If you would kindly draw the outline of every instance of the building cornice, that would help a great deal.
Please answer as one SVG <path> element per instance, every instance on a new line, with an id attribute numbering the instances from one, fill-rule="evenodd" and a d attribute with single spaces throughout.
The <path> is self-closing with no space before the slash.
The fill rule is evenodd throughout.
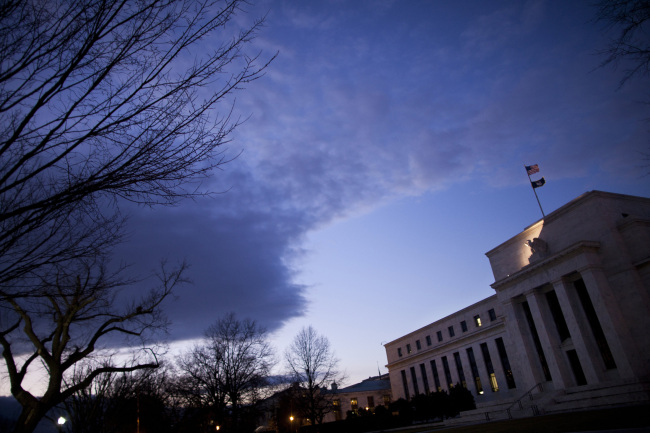
<path id="1" fill-rule="evenodd" d="M 505 327 L 505 321 L 501 319 L 486 325 L 482 326 L 479 329 L 467 334 L 454 339 L 443 344 L 417 351 L 411 354 L 407 354 L 395 361 L 386 365 L 389 369 L 403 364 L 406 365 L 412 365 L 414 360 L 416 360 L 421 357 L 428 359 L 431 357 L 431 354 L 456 350 L 457 347 L 463 347 L 468 345 L 468 341 L 472 342 L 478 340 L 482 341 L 487 337 L 481 337 L 485 334 L 491 334 L 501 330 Z"/>
<path id="2" fill-rule="evenodd" d="M 600 243 L 595 241 L 580 241 L 546 258 L 530 264 L 524 267 L 519 271 L 491 284 L 492 288 L 497 291 L 514 284 L 529 278 L 534 274 L 545 269 L 550 265 L 554 263 L 585 252 L 596 251 L 600 248 Z"/>

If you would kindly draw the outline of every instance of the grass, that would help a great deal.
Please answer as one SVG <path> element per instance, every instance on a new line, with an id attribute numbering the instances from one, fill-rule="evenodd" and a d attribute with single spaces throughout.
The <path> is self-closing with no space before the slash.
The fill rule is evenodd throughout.
<path id="1" fill-rule="evenodd" d="M 470 425 L 447 427 L 440 425 L 433 425 L 391 430 L 391 433 L 412 433 L 434 431 L 441 431 L 457 433 L 559 433 L 644 427 L 650 427 L 650 406 L 642 406 L 597 410 L 545 415 L 529 418 L 488 422 Z"/>

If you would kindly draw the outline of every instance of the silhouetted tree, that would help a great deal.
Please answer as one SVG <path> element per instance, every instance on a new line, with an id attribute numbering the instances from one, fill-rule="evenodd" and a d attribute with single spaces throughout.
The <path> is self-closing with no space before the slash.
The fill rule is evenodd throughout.
<path id="1" fill-rule="evenodd" d="M 617 36 L 612 40 L 608 48 L 602 52 L 607 56 L 602 65 L 612 64 L 616 65 L 622 61 L 626 61 L 626 68 L 623 72 L 623 76 L 620 82 L 621 86 L 635 75 L 642 75 L 647 76 L 650 72 L 650 0 L 600 0 L 597 4 L 597 19 L 605 23 L 611 29 L 617 32 Z"/>
<path id="2" fill-rule="evenodd" d="M 112 247 L 121 240 L 123 222 L 118 203 L 124 200 L 147 205 L 174 204 L 182 198 L 205 194 L 198 182 L 225 161 L 219 149 L 239 122 L 231 117 L 230 93 L 259 77 L 267 64 L 256 65 L 257 59 L 242 52 L 262 24 L 259 20 L 232 36 L 233 18 L 246 0 L 144 0 L 140 1 L 68 0 L 53 2 L 34 0 L 7 0 L 0 3 L 0 342 L 13 396 L 23 407 L 15 432 L 31 432 L 46 412 L 103 373 L 156 367 L 156 357 L 100 366 L 70 389 L 62 385 L 63 374 L 99 348 L 106 336 L 141 337 L 165 325 L 159 307 L 182 276 L 182 268 L 162 274 L 162 286 L 127 306 L 115 301 L 116 290 L 130 283 L 105 269 Z M 36 359 L 44 364 L 48 375 L 46 393 L 39 399 L 22 386 Z M 229 32 L 222 42 L 211 39 L 217 31 Z M 219 116 L 215 109 L 225 101 L 227 114 Z"/>
<path id="3" fill-rule="evenodd" d="M 457 385 L 450 390 L 449 394 L 450 404 L 454 409 L 457 412 L 475 409 L 476 407 L 474 398 L 471 392 L 466 388 L 457 383 Z"/>
<path id="4" fill-rule="evenodd" d="M 113 433 L 137 430 L 138 425 L 141 431 L 172 432 L 172 426 L 178 420 L 180 412 L 178 404 L 169 388 L 172 376 L 167 368 L 140 370 L 133 373 L 110 373 L 98 376 L 89 387 L 80 389 L 64 402 L 64 407 L 69 416 L 69 421 L 65 426 L 65 431 L 73 433 Z M 72 376 L 70 382 L 77 381 L 77 376 L 82 380 L 88 374 L 84 371 Z M 81 370 L 88 370 L 93 367 L 86 367 Z"/>
<path id="5" fill-rule="evenodd" d="M 285 352 L 285 360 L 289 375 L 295 383 L 299 384 L 302 389 L 303 397 L 299 400 L 300 404 L 298 409 L 305 418 L 309 419 L 312 424 L 321 424 L 325 415 L 333 410 L 332 399 L 324 391 L 335 381 L 340 383 L 343 379 L 343 375 L 338 369 L 338 360 L 335 356 L 326 337 L 319 334 L 310 326 L 301 329 Z"/>
<path id="6" fill-rule="evenodd" d="M 268 383 L 268 377 L 274 362 L 273 353 L 266 330 L 251 319 L 238 320 L 234 313 L 229 313 L 207 329 L 205 336 L 205 341 L 197 345 L 179 361 L 179 369 L 184 373 L 182 391 L 192 406 L 213 409 L 218 420 L 223 416 L 226 405 L 231 413 L 232 427 L 237 432 L 243 418 L 249 419 L 254 418 L 253 413 L 254 405 L 263 395 Z M 246 417 L 240 416 L 240 411 L 245 407 L 247 412 Z"/>

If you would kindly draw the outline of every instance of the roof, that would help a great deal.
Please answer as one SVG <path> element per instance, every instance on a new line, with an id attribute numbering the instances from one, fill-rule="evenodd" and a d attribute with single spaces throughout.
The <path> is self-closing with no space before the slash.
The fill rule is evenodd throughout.
<path id="1" fill-rule="evenodd" d="M 347 387 L 334 390 L 328 390 L 328 393 L 337 394 L 357 392 L 365 392 L 386 390 L 390 390 L 390 380 L 388 374 L 379 376 L 371 377 L 360 382 L 356 384 L 351 385 Z"/>

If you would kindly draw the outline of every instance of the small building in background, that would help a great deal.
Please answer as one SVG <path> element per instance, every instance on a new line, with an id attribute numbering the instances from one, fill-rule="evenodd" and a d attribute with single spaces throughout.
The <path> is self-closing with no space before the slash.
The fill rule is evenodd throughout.
<path id="1" fill-rule="evenodd" d="M 496 294 L 477 303 L 385 344 L 393 398 L 407 398 L 462 385 L 471 391 L 480 410 L 503 408 L 511 415 L 511 410 L 547 412 L 649 402 L 650 392 L 650 199 L 596 191 L 584 194 L 553 212 L 487 253 L 495 280 L 492 286 Z"/>
<path id="2" fill-rule="evenodd" d="M 368 378 L 356 384 L 339 389 L 335 382 L 330 389 L 325 392 L 332 398 L 333 410 L 325 416 L 324 422 L 330 422 L 346 419 L 347 413 L 352 412 L 358 413 L 359 409 L 366 410 L 374 413 L 377 406 L 383 406 L 387 408 L 391 401 L 391 384 L 388 374 Z"/>

